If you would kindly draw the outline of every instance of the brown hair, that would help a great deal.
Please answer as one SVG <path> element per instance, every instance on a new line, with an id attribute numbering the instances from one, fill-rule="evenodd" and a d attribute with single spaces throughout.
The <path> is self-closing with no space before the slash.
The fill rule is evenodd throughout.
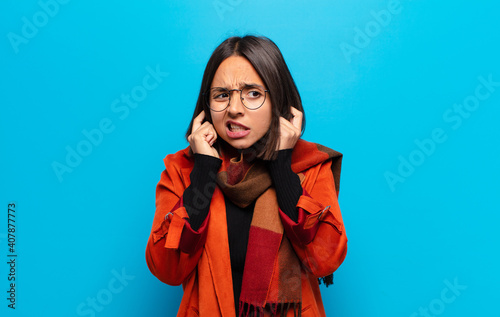
<path id="1" fill-rule="evenodd" d="M 270 127 L 266 134 L 251 147 L 255 149 L 257 156 L 265 160 L 275 159 L 276 155 L 276 149 L 279 145 L 280 115 L 289 121 L 292 116 L 290 110 L 290 105 L 303 113 L 302 126 L 302 133 L 305 128 L 305 117 L 300 96 L 298 90 L 282 55 L 276 44 L 266 37 L 248 35 L 243 37 L 231 37 L 222 42 L 213 52 L 208 62 L 204 72 L 198 98 L 191 122 L 186 134 L 186 139 L 191 133 L 194 118 L 204 110 L 206 114 L 206 120 L 213 123 L 208 106 L 206 92 L 210 89 L 215 74 L 220 64 L 230 56 L 240 56 L 246 58 L 252 65 L 269 91 L 269 96 L 273 109 Z M 220 137 L 217 142 L 224 142 Z"/>

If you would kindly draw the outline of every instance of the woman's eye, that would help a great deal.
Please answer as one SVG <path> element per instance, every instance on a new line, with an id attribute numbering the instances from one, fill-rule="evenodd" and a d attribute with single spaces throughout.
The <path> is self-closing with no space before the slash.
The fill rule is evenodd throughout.
<path id="1" fill-rule="evenodd" d="M 247 96 L 251 98 L 259 98 L 262 94 L 262 93 L 256 90 L 252 90 L 247 93 Z"/>
<path id="2" fill-rule="evenodd" d="M 213 99 L 219 100 L 224 99 L 228 99 L 229 97 L 229 93 L 225 92 L 218 92 L 213 95 Z"/>

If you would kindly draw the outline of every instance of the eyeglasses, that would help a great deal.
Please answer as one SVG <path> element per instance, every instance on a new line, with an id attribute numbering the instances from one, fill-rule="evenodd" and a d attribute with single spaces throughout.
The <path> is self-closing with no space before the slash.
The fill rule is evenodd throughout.
<path id="1" fill-rule="evenodd" d="M 215 87 L 210 89 L 206 94 L 208 97 L 208 105 L 211 110 L 216 112 L 220 112 L 225 110 L 229 106 L 231 98 L 232 91 L 240 91 L 240 98 L 243 104 L 247 109 L 251 110 L 255 110 L 261 107 L 264 103 L 266 99 L 267 94 L 270 90 L 264 90 L 262 87 L 255 85 L 252 86 L 249 86 L 242 89 L 234 89 L 230 90 L 226 88 L 220 87 Z"/>

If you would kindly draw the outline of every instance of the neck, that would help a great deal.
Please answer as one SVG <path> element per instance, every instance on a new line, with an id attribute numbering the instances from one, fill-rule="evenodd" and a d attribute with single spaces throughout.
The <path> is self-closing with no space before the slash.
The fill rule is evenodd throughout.
<path id="1" fill-rule="evenodd" d="M 220 150 L 221 156 L 225 160 L 229 160 L 233 159 L 233 161 L 238 162 L 242 159 L 251 164 L 257 157 L 257 151 L 253 146 L 249 148 L 243 149 L 237 149 L 231 146 L 222 139 L 220 145 Z"/>

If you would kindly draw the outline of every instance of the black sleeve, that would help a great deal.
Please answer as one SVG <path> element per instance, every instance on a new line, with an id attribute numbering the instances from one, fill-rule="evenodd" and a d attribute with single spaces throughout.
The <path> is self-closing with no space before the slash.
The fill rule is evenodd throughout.
<path id="1" fill-rule="evenodd" d="M 194 154 L 195 163 L 192 171 L 190 175 L 191 184 L 186 189 L 183 194 L 183 204 L 189 216 L 189 223 L 193 230 L 197 231 L 205 219 L 208 213 L 212 196 L 216 186 L 216 175 L 223 161 L 218 158 L 201 154 Z"/>
<path id="2" fill-rule="evenodd" d="M 303 192 L 298 175 L 293 172 L 291 168 L 291 158 L 293 149 L 287 149 L 285 150 L 279 150 L 277 159 L 276 159 L 267 163 L 271 177 L 275 186 L 278 203 L 281 210 L 291 219 L 296 223 L 298 220 L 298 212 L 296 205 Z"/>

